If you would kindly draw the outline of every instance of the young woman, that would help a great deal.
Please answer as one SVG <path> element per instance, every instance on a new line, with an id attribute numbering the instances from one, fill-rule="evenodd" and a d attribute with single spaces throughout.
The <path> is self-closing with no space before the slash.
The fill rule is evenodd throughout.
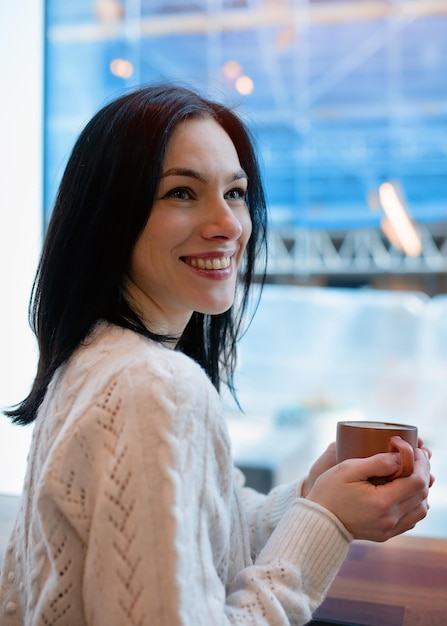
<path id="1" fill-rule="evenodd" d="M 244 487 L 241 474 L 233 468 L 230 444 L 217 391 L 222 381 L 232 387 L 236 342 L 241 331 L 257 260 L 264 256 L 266 237 L 266 208 L 257 162 L 248 131 L 233 112 L 184 88 L 163 85 L 142 88 L 107 105 L 95 115 L 80 136 L 67 165 L 51 219 L 34 288 L 32 317 L 40 352 L 38 370 L 30 395 L 8 414 L 19 424 L 35 423 L 21 507 L 5 556 L 0 589 L 2 626 L 74 625 L 207 626 L 221 624 L 306 624 L 320 604 L 354 537 L 382 541 L 412 527 L 426 515 L 430 478 L 429 452 L 416 449 L 414 474 L 377 487 L 367 478 L 394 474 L 399 465 L 399 456 L 391 453 L 335 465 L 333 446 L 317 461 L 304 481 L 277 487 L 266 497 Z"/>

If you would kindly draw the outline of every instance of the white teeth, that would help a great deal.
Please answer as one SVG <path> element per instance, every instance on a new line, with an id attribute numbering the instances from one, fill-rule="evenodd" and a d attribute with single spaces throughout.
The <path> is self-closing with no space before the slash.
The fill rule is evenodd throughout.
<path id="1" fill-rule="evenodd" d="M 201 269 L 205 269 L 212 270 L 210 269 L 218 270 L 227 268 L 230 264 L 230 257 L 224 257 L 220 258 L 208 259 L 197 258 L 185 259 L 186 263 L 194 267 Z"/>

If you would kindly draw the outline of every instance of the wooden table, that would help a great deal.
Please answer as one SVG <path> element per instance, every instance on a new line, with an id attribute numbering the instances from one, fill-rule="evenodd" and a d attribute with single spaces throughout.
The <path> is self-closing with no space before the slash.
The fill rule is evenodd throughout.
<path id="1" fill-rule="evenodd" d="M 352 626 L 447 626 L 447 539 L 436 539 L 409 535 L 395 538 L 383 544 L 368 542 L 355 542 L 351 545 L 348 557 L 334 581 L 325 601 L 315 614 L 312 624 L 317 625 L 339 624 Z"/>

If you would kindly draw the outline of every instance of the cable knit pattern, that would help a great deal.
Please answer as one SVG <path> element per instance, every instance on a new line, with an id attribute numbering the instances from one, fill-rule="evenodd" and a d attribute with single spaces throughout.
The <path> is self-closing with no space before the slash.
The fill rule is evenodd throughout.
<path id="1" fill-rule="evenodd" d="M 0 623 L 5 626 L 150 626 L 268 625 L 305 624 L 321 601 L 346 554 L 351 538 L 340 522 L 323 508 L 296 497 L 300 485 L 278 487 L 265 497 L 243 486 L 240 473 L 233 469 L 229 439 L 218 395 L 201 368 L 189 358 L 128 331 L 101 323 L 65 366 L 56 373 L 36 419 L 20 510 L 6 551 L 0 585 Z"/>

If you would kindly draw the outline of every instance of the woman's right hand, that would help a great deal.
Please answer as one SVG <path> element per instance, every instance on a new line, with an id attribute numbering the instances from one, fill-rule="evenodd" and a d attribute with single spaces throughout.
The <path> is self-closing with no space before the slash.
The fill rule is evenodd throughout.
<path id="1" fill-rule="evenodd" d="M 350 459 L 330 468 L 317 478 L 308 494 L 307 498 L 323 506 L 336 515 L 355 539 L 364 539 L 374 541 L 385 541 L 412 528 L 427 515 L 428 507 L 427 498 L 433 479 L 430 473 L 429 453 L 421 447 L 415 450 L 415 461 L 414 470 L 410 477 L 399 478 L 381 485 L 375 485 L 368 481 L 370 477 L 390 476 L 400 468 L 400 455 L 396 453 L 382 453 L 371 457 L 359 459 Z"/>

